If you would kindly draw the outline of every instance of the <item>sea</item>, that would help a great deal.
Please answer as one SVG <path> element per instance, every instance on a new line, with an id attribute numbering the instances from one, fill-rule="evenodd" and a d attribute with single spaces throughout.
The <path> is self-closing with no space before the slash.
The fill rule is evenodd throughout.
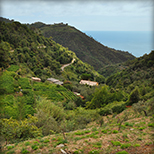
<path id="1" fill-rule="evenodd" d="M 123 51 L 127 51 L 136 57 L 140 57 L 144 55 L 145 54 L 149 54 L 153 49 L 154 51 L 154 31 L 84 31 L 85 34 L 91 37 L 102 44 L 109 47 L 114 49 Z"/>

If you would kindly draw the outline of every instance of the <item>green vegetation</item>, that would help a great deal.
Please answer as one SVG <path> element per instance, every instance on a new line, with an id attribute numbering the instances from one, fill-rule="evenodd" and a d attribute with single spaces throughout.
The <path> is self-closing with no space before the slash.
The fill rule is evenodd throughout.
<path id="1" fill-rule="evenodd" d="M 23 148 L 21 152 L 22 154 L 26 154 L 30 152 L 24 148 Z"/>
<path id="2" fill-rule="evenodd" d="M 130 147 L 132 145 L 130 143 L 126 143 L 121 145 L 121 149 L 124 149 Z"/>
<path id="3" fill-rule="evenodd" d="M 117 124 L 117 118 L 116 120 L 113 116 L 111 122 L 104 118 L 105 123 L 101 127 L 94 122 L 93 122 L 87 127 L 90 127 L 83 130 L 79 130 L 72 132 L 65 132 L 65 136 L 66 138 L 65 140 L 62 132 L 42 137 L 35 137 L 34 139 L 25 141 L 26 142 L 20 142 L 17 144 L 11 144 L 7 146 L 5 151 L 9 152 L 14 151 L 16 153 L 17 149 L 22 153 L 32 153 L 31 149 L 35 152 L 39 152 L 37 151 L 45 148 L 48 152 L 49 152 L 51 148 L 57 152 L 59 152 L 60 149 L 56 147 L 61 144 L 65 145 L 61 148 L 65 151 L 69 150 L 70 151 L 77 153 L 84 153 L 86 154 L 91 153 L 95 151 L 96 152 L 101 153 L 102 151 L 108 153 L 114 152 L 115 153 L 126 153 L 133 152 L 134 147 L 136 151 L 139 147 L 141 152 L 142 145 L 144 150 L 144 145 L 149 145 L 148 149 L 148 153 L 151 145 L 151 149 L 153 145 L 152 139 L 150 134 L 152 131 L 149 127 L 145 127 L 145 132 L 147 132 L 148 133 L 144 135 L 138 131 L 139 126 L 142 127 L 146 126 L 148 124 L 147 121 L 149 121 L 151 117 L 145 118 L 144 114 L 141 114 L 141 118 L 139 124 L 138 122 L 138 118 L 135 118 L 137 114 L 133 111 L 134 110 L 130 108 L 126 110 L 121 114 L 125 114 L 125 112 L 128 112 L 128 121 L 125 122 L 125 125 L 129 120 L 129 125 L 130 123 L 134 123 L 137 125 L 134 125 L 133 130 L 130 131 L 130 130 L 126 128 L 121 130 L 120 132 L 116 131 L 116 134 L 112 134 L 113 130 L 117 130 L 119 126 Z M 121 120 L 123 115 L 119 115 L 119 117 Z M 126 149 L 123 151 L 119 151 L 119 149 Z M 104 135 L 104 132 L 108 132 L 106 133 Z M 132 139 L 132 135 L 133 137 L 133 142 Z M 5 150 L 5 145 L 4 148 Z M 77 149 L 79 150 L 74 150 Z"/>
<path id="4" fill-rule="evenodd" d="M 91 102 L 87 102 L 86 107 L 89 108 L 98 108 L 106 106 L 106 109 L 104 107 L 104 110 L 112 110 L 115 112 L 115 110 L 118 114 L 119 113 L 125 108 L 125 104 L 124 102 L 119 102 L 121 101 L 125 100 L 127 96 L 127 94 L 120 90 L 116 90 L 112 88 L 111 89 L 107 86 L 105 86 L 107 85 L 103 86 L 99 89 L 96 89 L 92 99 Z M 108 111 L 104 111 L 105 112 L 110 112 Z M 105 113 L 102 113 L 102 115 L 105 114 Z M 118 102 L 116 101 L 120 101 Z M 110 113 L 106 113 L 108 114 Z M 103 109 L 102 111 L 103 112 Z"/>
<path id="5" fill-rule="evenodd" d="M 124 151 L 120 151 L 115 154 L 128 154 L 128 152 Z"/>
<path id="6" fill-rule="evenodd" d="M 28 118 L 24 120 L 20 121 L 18 121 L 14 119 L 10 118 L 11 119 L 0 119 L 1 129 L 1 133 L 4 137 L 7 143 L 8 140 L 9 141 L 13 142 L 18 141 L 24 140 L 29 138 L 33 138 L 41 135 L 41 131 L 37 128 L 35 124 L 37 120 L 37 118 L 30 115 L 28 115 Z"/>
<path id="7" fill-rule="evenodd" d="M 103 66 L 110 65 L 118 63 L 124 62 L 129 59 L 134 59 L 135 57 L 127 52 L 125 52 L 109 48 L 96 41 L 91 37 L 88 36 L 84 33 L 69 25 L 60 23 L 61 24 L 47 25 L 43 23 L 37 22 L 35 23 L 27 26 L 38 28 L 45 37 L 52 37 L 54 41 L 68 48 L 74 52 L 82 61 L 87 63 L 91 65 L 97 70 L 103 67 Z"/>
<path id="8" fill-rule="evenodd" d="M 19 66 L 15 65 L 12 65 L 6 70 L 16 72 L 18 69 L 19 71 Z"/>
<path id="9" fill-rule="evenodd" d="M 22 24 L 18 22 L 7 23 L 0 21 L 0 29 L 1 27 L 0 38 L 1 41 L 0 46 L 0 66 L 3 70 L 4 69 L 8 67 L 8 71 L 13 71 L 16 72 L 17 70 L 19 75 L 35 76 L 39 77 L 44 81 L 49 77 L 64 74 L 67 80 L 68 79 L 73 78 L 67 73 L 71 73 L 76 77 L 72 79 L 77 80 L 80 78 L 76 75 L 82 72 L 83 73 L 90 73 L 93 79 L 100 75 L 89 65 L 82 62 L 76 57 L 75 53 L 74 53 L 66 48 L 59 44 L 54 42 L 50 36 L 50 38 L 46 38 L 43 36 L 34 28 L 29 29 L 27 26 Z M 75 63 L 73 64 L 73 68 L 71 71 L 67 72 L 62 72 L 61 69 L 62 64 L 66 64 L 71 62 L 73 58 L 75 59 Z M 10 67 L 8 66 L 11 65 Z M 21 69 L 18 68 L 23 68 Z"/>
<path id="10" fill-rule="evenodd" d="M 137 58 L 134 60 L 126 62 L 125 65 L 128 67 L 122 71 L 111 76 L 107 78 L 106 83 L 106 84 L 115 88 L 121 89 L 122 88 L 125 92 L 130 94 L 129 98 L 128 99 L 128 105 L 133 105 L 131 104 L 136 103 L 140 100 L 145 100 L 145 101 L 153 97 L 154 92 L 153 81 L 153 74 L 154 64 L 152 60 L 154 56 L 154 51 L 153 51 L 148 55 L 144 55 L 143 57 Z"/>
<path id="11" fill-rule="evenodd" d="M 116 134 L 117 132 L 118 134 L 118 130 L 113 130 L 112 133 Z"/>
<path id="12" fill-rule="evenodd" d="M 26 146 L 30 145 L 30 142 L 26 142 L 25 144 Z"/>
<path id="13" fill-rule="evenodd" d="M 111 143 L 115 146 L 121 146 L 121 143 L 118 141 L 111 141 Z"/>
<path id="14" fill-rule="evenodd" d="M 38 29 L 34 28 L 30 28 L 17 22 L 13 22 L 8 23 L 0 22 L 0 27 L 2 30 L 0 33 L 0 53 L 1 51 L 0 62 L 0 144 L 2 144 L 2 150 L 6 153 L 38 153 L 44 150 L 48 153 L 59 152 L 57 147 L 60 143 L 65 145 L 61 148 L 65 151 L 84 153 L 99 153 L 104 152 L 109 153 L 118 151 L 124 149 L 128 152 L 132 149 L 143 149 L 142 147 L 149 145 L 149 148 L 153 146 L 152 137 L 153 137 L 152 130 L 154 126 L 154 84 L 153 75 L 154 65 L 153 61 L 154 57 L 154 50 L 149 54 L 131 61 L 126 62 L 122 71 L 112 75 L 106 79 L 92 68 L 93 67 L 77 58 L 73 52 L 56 43 L 50 38 L 43 37 Z M 81 79 L 91 80 L 99 82 L 99 86 L 91 86 L 78 84 Z M 58 85 L 45 80 L 52 77 L 63 81 L 63 85 Z M 66 63 L 70 63 L 71 59 L 76 59 L 73 63 L 67 67 L 62 72 L 61 66 Z M 41 82 L 35 82 L 32 77 L 41 77 Z M 40 23 L 37 27 L 45 26 Z"/>
<path id="15" fill-rule="evenodd" d="M 129 123 L 130 122 L 125 122 L 125 126 L 128 126 L 133 127 L 133 124 Z"/>

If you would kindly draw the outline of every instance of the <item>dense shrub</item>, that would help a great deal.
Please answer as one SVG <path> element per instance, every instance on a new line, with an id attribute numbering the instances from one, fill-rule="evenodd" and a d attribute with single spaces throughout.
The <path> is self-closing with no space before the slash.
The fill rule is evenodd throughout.
<path id="1" fill-rule="evenodd" d="M 99 114 L 102 115 L 106 115 L 114 113 L 119 113 L 123 111 L 126 107 L 126 102 L 122 102 L 124 101 L 120 102 L 114 101 L 116 102 L 110 103 L 103 108 L 100 108 Z"/>
<path id="2" fill-rule="evenodd" d="M 21 89 L 32 89 L 32 88 L 28 79 L 29 78 L 19 78 L 18 82 L 19 82 L 20 87 L 21 85 Z"/>
<path id="3" fill-rule="evenodd" d="M 87 110 L 81 107 L 78 107 L 75 111 L 75 118 L 74 116 L 76 127 L 78 127 L 78 129 L 85 128 L 86 125 L 91 122 L 95 120 L 99 117 L 99 115 L 97 111 L 98 110 Z"/>
<path id="4" fill-rule="evenodd" d="M 7 71 L 3 72 L 3 73 L 0 77 L 0 94 L 9 94 L 14 92 L 14 85 L 15 87 L 14 82 L 14 78 L 13 78 L 16 74 L 14 72 L 10 72 Z"/>
<path id="5" fill-rule="evenodd" d="M 154 111 L 154 102 L 153 104 L 154 100 L 153 98 L 151 99 L 150 99 L 147 101 L 139 101 L 138 103 L 134 103 L 133 106 L 132 105 L 134 111 L 140 113 L 140 114 L 144 113 L 145 116 L 153 115 Z"/>
<path id="6" fill-rule="evenodd" d="M 131 93 L 128 100 L 128 105 L 131 105 L 138 102 L 140 100 L 140 96 L 138 87 L 135 87 L 135 88 Z"/>
<path id="7" fill-rule="evenodd" d="M 19 66 L 17 65 L 12 65 L 6 70 L 16 72 L 18 69 L 19 71 Z"/>
<path id="8" fill-rule="evenodd" d="M 37 118 L 30 115 L 29 114 L 28 118 L 21 121 L 17 121 L 17 120 L 11 118 L 9 119 L 0 119 L 1 130 L 0 131 L 1 135 L 6 139 L 4 140 L 12 142 L 19 140 L 26 140 L 28 138 L 33 138 L 41 135 L 41 131 L 36 127 L 35 123 L 37 122 Z"/>
<path id="9" fill-rule="evenodd" d="M 104 87 L 103 85 L 100 89 L 96 89 L 94 95 L 93 93 L 93 97 L 91 101 L 92 102 L 87 102 L 86 107 L 89 108 L 100 108 L 105 106 L 106 105 L 111 103 L 115 101 L 120 101 L 125 100 L 125 93 L 122 93 L 124 92 L 118 90 L 110 89 L 109 88 L 106 84 Z"/>

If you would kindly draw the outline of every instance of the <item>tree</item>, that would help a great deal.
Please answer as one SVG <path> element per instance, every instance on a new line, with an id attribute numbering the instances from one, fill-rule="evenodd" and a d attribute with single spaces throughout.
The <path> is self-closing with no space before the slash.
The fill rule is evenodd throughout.
<path id="1" fill-rule="evenodd" d="M 85 73 L 81 75 L 81 79 L 85 80 L 89 80 L 91 78 L 91 74 L 90 74 Z"/>
<path id="2" fill-rule="evenodd" d="M 91 104 L 87 104 L 88 106 L 86 107 L 91 108 L 99 108 L 104 106 L 105 105 L 106 105 L 114 100 L 113 95 L 113 94 L 109 92 L 109 87 L 106 85 L 104 86 L 100 89 L 98 89 L 96 90 L 90 103 Z"/>
<path id="3" fill-rule="evenodd" d="M 140 96 L 138 87 L 135 87 L 134 91 L 133 89 L 129 97 L 128 101 L 128 105 L 131 105 L 138 102 L 140 100 Z"/>
<path id="4" fill-rule="evenodd" d="M 105 77 L 101 75 L 100 75 L 96 77 L 96 82 L 99 82 L 100 84 L 103 83 L 101 84 L 105 83 Z"/>
<path id="5" fill-rule="evenodd" d="M 37 122 L 37 118 L 30 115 L 27 116 L 29 117 L 21 121 L 16 120 L 11 118 L 9 119 L 0 119 L 0 123 L 1 127 L 0 133 L 5 139 L 7 145 L 7 141 L 9 141 L 13 142 L 15 140 L 20 140 L 20 142 L 22 138 L 22 140 L 26 140 L 28 138 L 33 138 L 39 136 L 43 135 L 42 134 L 40 130 L 36 127 L 35 123 Z"/>
<path id="6" fill-rule="evenodd" d="M 140 115 L 143 111 L 144 113 L 144 115 L 147 116 L 154 114 L 154 98 L 151 99 L 145 102 L 144 101 L 140 101 L 137 103 L 133 104 L 133 106 L 132 106 L 134 111 L 140 113 Z"/>
<path id="7" fill-rule="evenodd" d="M 4 67 L 4 68 L 8 67 L 10 60 L 11 62 L 10 56 L 10 52 L 9 54 L 10 48 L 10 44 L 6 42 L 1 42 L 0 45 L 0 67 Z"/>

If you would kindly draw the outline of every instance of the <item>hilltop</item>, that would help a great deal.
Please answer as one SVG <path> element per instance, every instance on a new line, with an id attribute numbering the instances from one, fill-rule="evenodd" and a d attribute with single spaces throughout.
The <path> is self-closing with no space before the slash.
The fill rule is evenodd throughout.
<path id="1" fill-rule="evenodd" d="M 75 53 L 79 59 L 80 59 L 84 62 L 86 62 L 91 65 L 96 69 L 94 70 L 98 70 L 103 67 L 107 65 L 115 64 L 124 62 L 135 58 L 134 56 L 127 52 L 116 50 L 103 45 L 95 40 L 91 37 L 88 36 L 84 33 L 80 31 L 74 27 L 70 26 L 67 24 L 60 23 L 60 24 L 47 25 L 43 23 L 39 22 L 37 22 L 35 23 L 27 26 L 32 27 L 39 28 L 39 29 L 44 36 L 50 38 L 48 37 L 52 37 L 54 41 L 62 45 Z"/>

